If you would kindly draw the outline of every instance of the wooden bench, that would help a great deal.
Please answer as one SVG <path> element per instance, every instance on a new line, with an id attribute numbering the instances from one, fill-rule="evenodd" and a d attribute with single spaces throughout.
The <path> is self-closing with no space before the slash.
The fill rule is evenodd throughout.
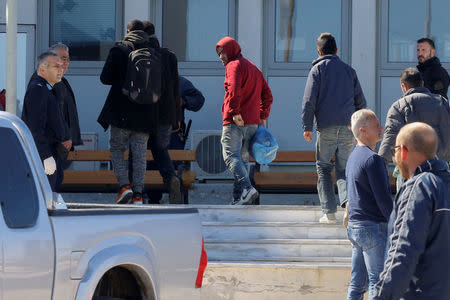
<path id="1" fill-rule="evenodd" d="M 61 188 L 63 192 L 117 192 L 119 185 L 113 170 L 64 170 L 64 180 Z M 195 171 L 189 170 L 191 162 L 196 160 L 196 155 L 194 150 L 169 150 L 169 154 L 173 162 L 182 162 L 176 172 L 181 184 L 181 192 L 185 204 L 188 204 L 188 190 L 193 188 L 196 177 Z M 76 161 L 93 162 L 91 161 L 105 162 L 110 161 L 110 150 L 77 150 L 69 153 L 68 161 Z M 157 170 L 147 170 L 145 180 L 145 188 L 160 191 L 167 191 L 162 178 Z M 151 151 L 147 150 L 147 161 L 153 161 L 153 157 Z M 128 160 L 128 150 L 124 155 L 125 160 Z"/>
<path id="2" fill-rule="evenodd" d="M 317 180 L 318 176 L 316 171 L 262 171 L 260 165 L 255 162 L 255 166 L 250 169 L 250 180 L 259 193 L 285 194 L 308 193 L 317 193 Z M 299 165 L 301 163 L 315 167 L 315 151 L 278 151 L 275 159 L 272 163 L 295 163 Z M 390 175 L 390 181 L 391 191 L 395 191 L 395 179 Z M 335 182 L 335 176 L 333 171 L 333 181 Z M 260 203 L 258 199 L 256 204 Z"/>

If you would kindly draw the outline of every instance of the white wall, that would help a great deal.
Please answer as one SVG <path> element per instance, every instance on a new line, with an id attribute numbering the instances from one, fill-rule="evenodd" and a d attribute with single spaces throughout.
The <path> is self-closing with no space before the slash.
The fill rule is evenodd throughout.
<path id="1" fill-rule="evenodd" d="M 368 104 L 367 107 L 375 111 L 376 107 L 376 51 L 377 44 L 376 25 L 377 9 L 376 0 L 358 0 L 356 1 L 352 1 L 352 35 L 351 60 L 352 66 L 356 71 Z"/>

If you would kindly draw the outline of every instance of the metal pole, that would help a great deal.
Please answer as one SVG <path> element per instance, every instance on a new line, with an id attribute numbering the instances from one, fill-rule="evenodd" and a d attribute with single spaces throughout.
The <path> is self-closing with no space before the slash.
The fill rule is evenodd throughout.
<path id="1" fill-rule="evenodd" d="M 6 61 L 6 111 L 11 113 L 16 114 L 16 110 L 17 80 L 17 0 L 7 0 L 6 5 L 6 24 L 7 38 Z"/>

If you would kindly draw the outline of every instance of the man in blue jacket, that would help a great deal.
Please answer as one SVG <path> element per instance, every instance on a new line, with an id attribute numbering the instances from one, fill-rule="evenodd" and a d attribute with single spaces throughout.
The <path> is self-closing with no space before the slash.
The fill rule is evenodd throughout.
<path id="1" fill-rule="evenodd" d="M 353 134 L 349 128 L 351 115 L 356 111 L 366 107 L 366 101 L 355 71 L 348 65 L 341 61 L 337 55 L 337 46 L 334 37 L 329 33 L 322 33 L 317 40 L 317 50 L 320 57 L 313 62 L 313 66 L 309 73 L 305 89 L 302 106 L 303 135 L 306 141 L 311 142 L 314 119 L 317 127 L 316 158 L 316 165 L 318 176 L 317 190 L 324 215 L 319 221 L 323 223 L 336 223 L 335 213 L 337 209 L 333 181 L 331 174 L 334 165 L 331 159 L 335 156 L 335 168 L 340 204 L 344 205 L 346 197 L 345 167 L 349 156 L 353 148 Z"/>
<path id="2" fill-rule="evenodd" d="M 390 243 L 383 271 L 380 275 L 380 281 L 374 286 L 375 291 L 373 299 L 427 299 L 440 300 L 449 299 L 450 290 L 450 171 L 447 163 L 436 158 L 436 153 L 438 146 L 438 137 L 433 128 L 427 124 L 419 122 L 407 124 L 402 128 L 397 136 L 395 146 L 392 150 L 394 158 L 402 176 L 408 179 L 402 186 L 394 202 L 394 208 L 390 220 Z"/>
<path id="3" fill-rule="evenodd" d="M 347 230 L 348 237 L 352 244 L 352 265 L 351 280 L 348 290 L 347 300 L 361 300 L 369 287 L 369 298 L 373 296 L 373 286 L 379 281 L 379 275 L 383 269 L 387 237 L 387 223 L 392 210 L 393 203 L 389 186 L 389 175 L 383 158 L 374 151 L 377 142 L 381 140 L 382 128 L 374 112 L 367 109 L 362 109 L 354 113 L 351 118 L 351 129 L 358 143 L 350 155 L 346 167 L 346 174 L 349 218 Z"/>
<path id="4" fill-rule="evenodd" d="M 37 61 L 38 67 L 36 78 L 29 83 L 26 94 L 25 94 L 22 118 L 29 128 L 32 134 L 46 173 L 53 191 L 58 192 L 59 187 L 63 180 L 63 163 L 66 157 L 61 157 L 59 149 L 63 148 L 70 150 L 71 143 L 67 143 L 64 138 L 66 136 L 64 119 L 58 104 L 58 100 L 54 94 L 53 88 L 56 83 L 60 82 L 63 74 L 62 63 L 57 54 L 53 52 L 45 52 L 39 56 Z"/>

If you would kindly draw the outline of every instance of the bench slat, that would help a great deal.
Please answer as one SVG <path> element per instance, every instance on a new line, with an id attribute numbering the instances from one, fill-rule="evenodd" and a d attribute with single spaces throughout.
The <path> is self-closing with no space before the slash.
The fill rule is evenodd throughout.
<path id="1" fill-rule="evenodd" d="M 118 182 L 112 170 L 86 171 L 82 171 L 66 170 L 64 173 L 64 178 L 63 185 L 81 185 L 85 186 L 100 185 L 118 185 Z M 151 170 L 146 171 L 145 185 L 163 185 L 163 181 L 158 171 Z M 195 180 L 195 171 L 183 171 L 182 178 L 184 186 L 188 188 Z"/>
<path id="2" fill-rule="evenodd" d="M 110 161 L 110 150 L 76 150 L 70 152 L 67 161 Z M 174 161 L 196 161 L 196 152 L 193 150 L 169 150 L 169 154 L 173 162 Z M 150 150 L 147 150 L 147 161 L 153 161 L 153 157 Z M 125 159 L 128 160 L 128 149 L 124 155 Z"/>

